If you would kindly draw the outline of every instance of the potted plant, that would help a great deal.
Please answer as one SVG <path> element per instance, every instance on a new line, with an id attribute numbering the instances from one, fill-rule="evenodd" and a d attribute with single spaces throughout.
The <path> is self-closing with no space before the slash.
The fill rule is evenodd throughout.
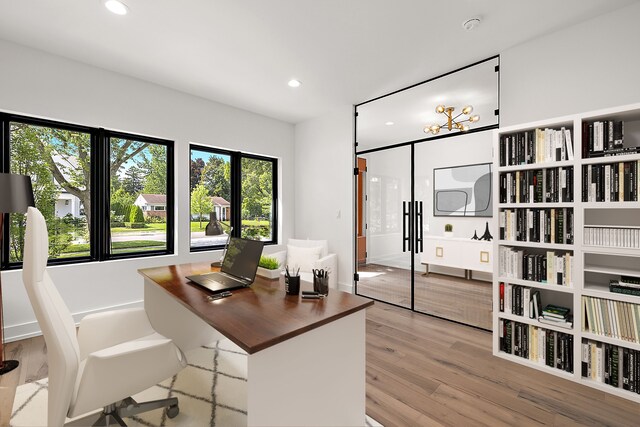
<path id="1" fill-rule="evenodd" d="M 444 227 L 444 236 L 447 237 L 453 237 L 453 225 L 451 224 L 446 224 Z"/>
<path id="2" fill-rule="evenodd" d="M 279 277 L 280 273 L 280 266 L 278 261 L 276 258 L 265 256 L 261 256 L 257 270 L 257 274 L 263 277 L 270 279 L 275 279 Z"/>

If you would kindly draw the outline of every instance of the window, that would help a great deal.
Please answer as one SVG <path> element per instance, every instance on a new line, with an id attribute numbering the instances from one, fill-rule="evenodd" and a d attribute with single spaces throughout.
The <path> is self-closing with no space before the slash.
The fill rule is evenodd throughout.
<path id="1" fill-rule="evenodd" d="M 0 136 L 0 171 L 28 175 L 32 178 L 36 206 L 46 219 L 49 235 L 49 263 L 64 263 L 114 258 L 124 256 L 165 253 L 173 253 L 172 211 L 173 193 L 172 142 L 142 137 L 112 133 L 105 130 L 0 113 L 0 123 L 5 131 Z M 3 251 L 2 267 L 17 266 L 22 262 L 26 216 L 22 214 L 10 214 Z M 163 205 L 168 207 L 166 211 L 154 213 L 154 218 L 145 217 L 139 222 L 124 217 L 123 210 L 132 208 L 136 200 L 130 201 L 133 194 L 125 190 L 137 189 L 142 193 L 147 188 L 164 197 Z M 108 211 L 116 203 L 118 214 Z"/>
<path id="2" fill-rule="evenodd" d="M 171 160 L 169 153 L 170 142 L 123 134 L 109 133 L 110 163 L 109 171 L 110 175 L 110 254 L 123 254 L 156 252 L 165 253 L 167 249 L 167 242 L 173 228 L 171 219 L 164 207 L 169 199 L 168 173 Z"/>
<path id="3" fill-rule="evenodd" d="M 40 210 L 45 218 L 49 233 L 49 259 L 63 259 L 86 258 L 90 256 L 91 237 L 90 232 L 92 214 L 81 214 L 79 208 L 80 204 L 89 205 L 92 196 L 91 185 L 92 168 L 91 163 L 91 133 L 69 127 L 56 127 L 27 122 L 8 121 L 9 133 L 8 137 L 9 165 L 8 172 L 31 176 L 36 207 Z M 11 214 L 9 224 L 9 263 L 20 263 L 23 258 L 24 234 L 26 223 L 26 214 Z M 66 198 L 75 198 L 78 209 L 68 209 Z"/>
<path id="4" fill-rule="evenodd" d="M 241 160 L 242 170 L 241 178 L 242 200 L 242 218 L 241 237 L 269 241 L 276 241 L 274 233 L 274 191 L 275 161 L 271 159 L 265 159 L 243 156 Z"/>
<path id="5" fill-rule="evenodd" d="M 229 234 L 241 237 L 265 241 L 265 243 L 277 243 L 276 194 L 274 190 L 277 186 L 276 160 L 271 158 L 252 156 L 236 152 L 223 151 L 192 145 L 190 155 L 190 169 L 191 247 L 193 251 L 222 247 L 227 240 Z"/>

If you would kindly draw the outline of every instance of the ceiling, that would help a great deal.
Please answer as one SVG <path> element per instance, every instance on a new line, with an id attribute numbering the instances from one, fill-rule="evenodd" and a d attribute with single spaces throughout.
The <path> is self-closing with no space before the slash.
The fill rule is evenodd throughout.
<path id="1" fill-rule="evenodd" d="M 127 16 L 117 16 L 107 11 L 100 0 L 0 0 L 0 38 L 202 97 L 292 123 L 319 116 L 337 106 L 358 103 L 494 55 L 514 45 L 631 4 L 636 0 L 459 0 L 455 1 L 409 0 L 124 0 L 131 10 Z M 474 31 L 464 31 L 462 22 L 475 15 L 483 19 Z M 303 85 L 295 90 L 286 85 L 291 78 L 299 79 Z"/>

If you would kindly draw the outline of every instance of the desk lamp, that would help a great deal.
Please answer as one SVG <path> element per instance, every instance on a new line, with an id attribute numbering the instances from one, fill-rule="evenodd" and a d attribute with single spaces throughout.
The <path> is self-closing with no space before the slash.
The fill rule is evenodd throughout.
<path id="1" fill-rule="evenodd" d="M 0 263 L 2 260 L 3 238 L 4 234 L 3 227 L 4 220 L 7 213 L 26 213 L 29 206 L 34 206 L 34 199 L 31 180 L 29 176 L 6 173 L 0 173 Z M 16 368 L 20 363 L 15 360 L 5 360 L 3 312 L 1 273 L 0 271 L 0 376 Z"/>

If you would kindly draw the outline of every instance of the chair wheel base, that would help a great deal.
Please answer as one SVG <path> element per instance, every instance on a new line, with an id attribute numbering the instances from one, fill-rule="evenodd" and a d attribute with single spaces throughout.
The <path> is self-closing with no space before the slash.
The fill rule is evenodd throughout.
<path id="1" fill-rule="evenodd" d="M 172 405 L 167 408 L 166 410 L 166 414 L 168 418 L 172 419 L 176 417 L 179 413 L 180 412 L 179 407 L 177 404 L 176 405 Z"/>

